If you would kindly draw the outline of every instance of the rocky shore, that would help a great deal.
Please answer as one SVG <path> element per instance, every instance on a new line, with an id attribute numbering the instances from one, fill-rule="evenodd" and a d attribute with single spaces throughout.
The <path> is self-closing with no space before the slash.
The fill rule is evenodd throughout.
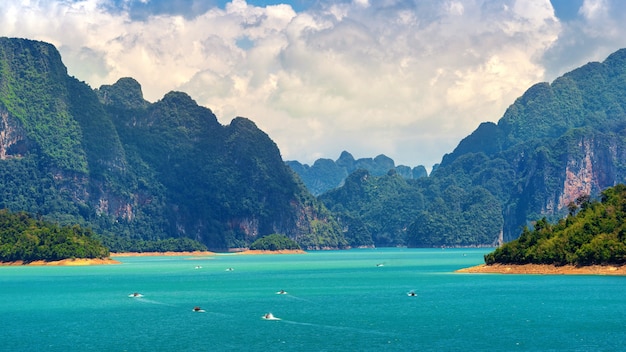
<path id="1" fill-rule="evenodd" d="M 458 273 L 488 273 L 511 274 L 525 274 L 548 275 L 626 275 L 626 266 L 595 265 L 589 266 L 583 266 L 579 267 L 570 265 L 559 266 L 551 265 L 527 264 L 522 265 L 506 264 L 497 264 L 489 265 L 483 264 L 476 266 L 457 270 Z"/>

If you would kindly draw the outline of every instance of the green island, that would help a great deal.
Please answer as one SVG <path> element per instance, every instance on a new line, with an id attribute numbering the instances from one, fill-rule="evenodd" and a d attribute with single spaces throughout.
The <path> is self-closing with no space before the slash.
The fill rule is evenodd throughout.
<path id="1" fill-rule="evenodd" d="M 25 212 L 12 213 L 7 210 L 0 210 L 0 262 L 13 262 L 20 261 L 27 263 L 43 260 L 47 262 L 68 259 L 86 258 L 91 259 L 103 259 L 109 257 L 109 251 L 95 236 L 91 229 L 83 228 L 78 225 L 68 226 L 61 226 L 52 222 L 35 218 Z"/>
<path id="2" fill-rule="evenodd" d="M 282 250 L 300 250 L 301 248 L 296 242 L 284 235 L 278 234 L 271 234 L 258 239 L 251 244 L 250 249 L 251 250 L 275 251 Z"/>
<path id="3" fill-rule="evenodd" d="M 599 200 L 592 200 L 588 197 L 580 197 L 576 202 L 570 203 L 568 216 L 554 224 L 550 223 L 544 218 L 536 222 L 532 230 L 525 226 L 520 237 L 503 245 L 484 257 L 486 265 L 503 264 L 513 264 L 517 265 L 532 264 L 544 264 L 560 266 L 571 265 L 579 267 L 597 265 L 610 266 L 623 266 L 626 262 L 626 185 L 619 184 L 603 191 Z"/>

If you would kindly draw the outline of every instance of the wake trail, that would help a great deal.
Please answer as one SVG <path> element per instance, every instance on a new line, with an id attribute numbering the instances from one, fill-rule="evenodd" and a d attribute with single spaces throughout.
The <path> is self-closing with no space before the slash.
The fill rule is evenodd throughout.
<path id="1" fill-rule="evenodd" d="M 356 332 L 364 334 L 373 334 L 383 336 L 395 336 L 396 334 L 389 333 L 376 330 L 358 329 L 360 328 L 338 326 L 332 325 L 320 324 L 301 322 L 286 320 L 282 319 L 281 321 L 288 324 L 316 327 L 329 329 L 343 331 L 347 331 Z"/>
<path id="2" fill-rule="evenodd" d="M 136 301 L 144 303 L 159 305 L 162 305 L 172 307 L 178 307 L 178 306 L 167 303 L 162 302 L 154 300 L 148 299 L 142 297 L 140 298 L 135 298 Z"/>

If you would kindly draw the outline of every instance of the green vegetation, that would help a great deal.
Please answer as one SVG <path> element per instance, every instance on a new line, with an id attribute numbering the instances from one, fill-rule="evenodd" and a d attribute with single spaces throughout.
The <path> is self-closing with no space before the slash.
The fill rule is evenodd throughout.
<path id="1" fill-rule="evenodd" d="M 0 210 L 0 262 L 22 261 L 26 263 L 38 260 L 53 261 L 71 258 L 105 258 L 109 256 L 109 250 L 100 243 L 90 229 L 82 228 L 78 225 L 70 226 L 62 226 L 48 221 L 35 219 L 23 212 L 12 213 L 6 210 Z"/>
<path id="2" fill-rule="evenodd" d="M 316 160 L 312 166 L 304 165 L 297 161 L 286 161 L 285 163 L 300 177 L 307 188 L 313 195 L 318 196 L 328 191 L 341 186 L 349 174 L 359 169 L 367 170 L 373 176 L 382 176 L 386 174 L 391 170 L 395 170 L 399 175 L 406 179 L 417 179 L 423 177 L 427 177 L 427 172 L 424 166 L 420 166 L 412 168 L 402 165 L 395 166 L 394 160 L 384 155 L 379 155 L 374 158 L 362 158 L 355 160 L 350 153 L 343 151 L 340 156 L 336 161 L 324 158 Z"/>
<path id="3" fill-rule="evenodd" d="M 412 186 L 403 178 L 392 171 L 384 176 L 372 176 L 367 170 L 359 169 L 349 176 L 342 187 L 328 192 L 319 197 L 335 214 L 351 247 L 370 247 L 375 245 L 380 247 L 402 245 L 406 244 L 406 229 L 414 220 L 420 210 L 424 207 L 423 198 L 418 189 Z"/>
<path id="4" fill-rule="evenodd" d="M 552 82 L 534 85 L 508 109 L 498 123 L 483 123 L 426 177 L 424 169 L 394 168 L 394 161 L 384 156 L 356 160 L 348 153 L 343 153 L 337 161 L 321 160 L 307 171 L 327 180 L 314 190 L 334 188 L 316 198 L 307 191 L 300 178 L 284 163 L 276 144 L 249 119 L 239 117 L 222 126 L 210 109 L 200 106 L 184 92 L 170 92 L 154 104 L 143 99 L 140 84 L 130 77 L 95 90 L 69 75 L 56 49 L 50 44 L 20 39 L 0 38 L 0 128 L 4 137 L 0 143 L 0 208 L 32 213 L 59 224 L 94 229 L 111 251 L 148 251 L 210 249 L 218 251 L 249 246 L 257 237 L 281 232 L 305 249 L 387 246 L 412 246 L 419 247 L 492 245 L 501 238 L 506 242 L 519 237 L 522 228 L 535 219 L 545 217 L 547 222 L 555 222 L 567 215 L 567 202 L 584 189 L 596 197 L 600 191 L 626 178 L 626 49 L 614 53 L 602 63 L 590 63 Z M 299 174 L 308 169 L 304 166 L 292 163 Z"/>
<path id="5" fill-rule="evenodd" d="M 251 250 L 268 250 L 272 251 L 281 250 L 297 250 L 302 248 L 295 242 L 287 237 L 287 236 L 279 234 L 271 234 L 258 239 L 251 244 L 250 247 Z"/>
<path id="6" fill-rule="evenodd" d="M 602 192 L 601 201 L 590 201 L 588 197 L 580 197 L 578 204 L 569 204 L 569 215 L 555 224 L 551 224 L 544 218 L 535 223 L 533 230 L 525 228 L 519 238 L 506 244 L 485 256 L 486 264 L 503 263 L 528 264 L 526 263 L 563 265 L 568 264 L 580 266 L 598 264 L 602 265 L 611 264 L 621 265 L 626 264 L 626 211 L 626 185 L 620 184 Z"/>
<path id="7" fill-rule="evenodd" d="M 176 252 L 199 251 L 206 251 L 207 247 L 203 244 L 197 241 L 187 238 L 170 238 L 158 240 L 134 240 L 118 236 L 107 236 L 103 238 L 103 244 L 108 247 L 112 248 L 112 252 L 136 252 L 140 253 L 145 252 Z"/>

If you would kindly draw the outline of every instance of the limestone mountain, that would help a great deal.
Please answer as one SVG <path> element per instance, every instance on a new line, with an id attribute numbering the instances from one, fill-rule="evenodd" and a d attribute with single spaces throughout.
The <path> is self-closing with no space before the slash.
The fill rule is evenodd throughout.
<path id="1" fill-rule="evenodd" d="M 200 243 L 216 250 L 247 246 L 260 236 L 276 233 L 284 234 L 295 240 L 304 248 L 342 248 L 347 243 L 329 212 L 311 196 L 293 173 L 284 163 L 274 142 L 251 121 L 240 116 L 224 127 L 209 109 L 199 106 L 185 93 L 171 92 L 153 104 L 143 98 L 140 84 L 131 78 L 124 78 L 113 84 L 94 89 L 67 74 L 58 51 L 51 44 L 23 39 L 0 38 L 0 208 L 37 214 L 61 223 L 72 222 L 87 225 L 103 235 L 103 241 L 114 250 L 145 250 L 147 243 Z"/>
<path id="2" fill-rule="evenodd" d="M 394 160 L 382 154 L 372 158 L 360 158 L 355 160 L 353 156 L 348 151 L 343 151 L 338 159 L 334 161 L 330 159 L 321 158 L 315 161 L 311 166 L 295 161 L 286 161 L 287 165 L 298 174 L 311 193 L 317 196 L 327 191 L 341 186 L 349 174 L 359 169 L 367 170 L 372 176 L 382 176 L 393 170 L 402 177 L 406 179 L 417 179 L 428 175 L 425 167 L 421 165 L 413 168 L 403 165 L 395 165 Z"/>

